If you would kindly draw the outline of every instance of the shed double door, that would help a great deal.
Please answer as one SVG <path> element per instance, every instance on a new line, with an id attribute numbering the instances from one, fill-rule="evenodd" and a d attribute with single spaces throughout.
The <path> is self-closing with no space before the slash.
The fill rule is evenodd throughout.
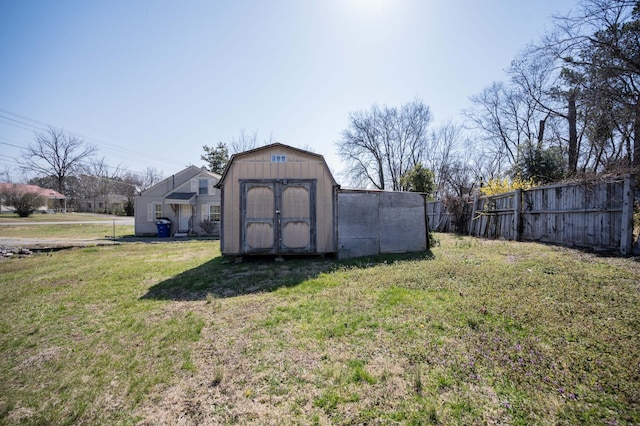
<path id="1" fill-rule="evenodd" d="M 253 181 L 241 181 L 241 207 L 242 211 L 241 240 L 244 253 L 282 254 L 311 253 L 316 252 L 316 228 L 315 224 L 316 180 L 285 180 Z"/>

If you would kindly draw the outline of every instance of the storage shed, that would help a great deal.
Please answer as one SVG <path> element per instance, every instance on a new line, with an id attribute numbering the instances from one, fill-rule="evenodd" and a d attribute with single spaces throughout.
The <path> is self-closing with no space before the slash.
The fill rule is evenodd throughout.
<path id="1" fill-rule="evenodd" d="M 331 173 L 322 155 L 276 143 L 233 155 L 216 187 L 221 190 L 221 217 L 222 221 L 221 252 L 225 255 L 255 255 L 322 254 L 335 253 L 337 244 L 336 200 L 339 187 Z"/>
<path id="2" fill-rule="evenodd" d="M 429 250 L 429 234 L 425 195 L 414 192 L 399 192 L 385 191 L 340 189 L 337 199 L 338 235 L 338 248 L 337 253 L 339 258 L 349 258 L 382 254 L 416 252 Z"/>

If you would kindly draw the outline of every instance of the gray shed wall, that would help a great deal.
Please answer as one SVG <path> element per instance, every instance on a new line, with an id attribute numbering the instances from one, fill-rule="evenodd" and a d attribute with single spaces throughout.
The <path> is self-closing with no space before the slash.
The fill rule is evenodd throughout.
<path id="1" fill-rule="evenodd" d="M 423 196 L 417 193 L 403 192 L 388 192 L 341 190 L 338 194 L 337 218 L 338 228 L 338 258 L 347 258 L 392 253 L 419 252 L 427 250 L 428 232 L 426 224 L 425 203 Z"/>

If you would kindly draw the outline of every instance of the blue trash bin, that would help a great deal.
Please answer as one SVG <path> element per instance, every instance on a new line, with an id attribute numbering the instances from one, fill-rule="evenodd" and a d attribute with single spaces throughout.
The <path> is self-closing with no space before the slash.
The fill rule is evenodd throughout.
<path id="1" fill-rule="evenodd" d="M 168 238 L 170 235 L 170 229 L 171 221 L 167 219 L 158 219 L 156 222 L 158 234 L 159 239 L 160 238 Z"/>

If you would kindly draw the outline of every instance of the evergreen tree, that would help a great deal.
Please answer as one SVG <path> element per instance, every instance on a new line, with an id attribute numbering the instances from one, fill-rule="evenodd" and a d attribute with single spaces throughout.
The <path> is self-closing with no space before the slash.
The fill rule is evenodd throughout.
<path id="1" fill-rule="evenodd" d="M 204 145 L 203 148 L 206 154 L 201 155 L 201 159 L 207 163 L 203 167 L 207 170 L 215 173 L 222 174 L 226 165 L 229 160 L 229 156 L 228 149 L 225 143 L 219 142 L 217 146 L 214 148 Z"/>
<path id="2" fill-rule="evenodd" d="M 429 169 L 425 167 L 420 163 L 418 163 L 401 177 L 400 181 L 402 189 L 406 191 L 419 192 L 428 194 L 432 193 L 435 187 L 434 178 L 434 173 Z"/>

